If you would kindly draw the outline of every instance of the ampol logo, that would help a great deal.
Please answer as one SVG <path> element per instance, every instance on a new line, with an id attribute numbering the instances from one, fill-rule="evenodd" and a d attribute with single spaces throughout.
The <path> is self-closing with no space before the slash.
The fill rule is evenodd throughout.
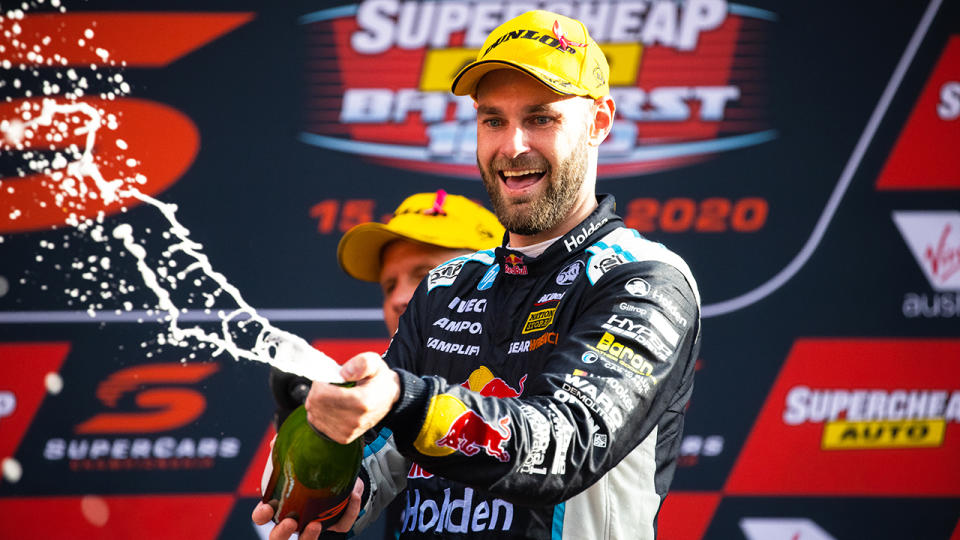
<path id="1" fill-rule="evenodd" d="M 777 134 L 768 127 L 764 94 L 740 89 L 764 77 L 763 69 L 747 62 L 740 65 L 735 52 L 739 46 L 764 47 L 755 36 L 777 18 L 772 12 L 717 0 L 693 0 L 644 4 L 623 0 L 515 3 L 499 0 L 464 2 L 456 0 L 365 0 L 359 3 L 304 14 L 300 21 L 309 30 L 310 102 L 301 141 L 323 148 L 360 155 L 391 166 L 444 175 L 478 178 L 475 161 L 475 111 L 470 97 L 454 97 L 448 89 L 456 73 L 475 58 L 487 34 L 503 22 L 532 8 L 551 9 L 583 21 L 609 60 L 611 94 L 617 102 L 617 119 L 611 136 L 601 147 L 599 177 L 632 176 L 699 162 L 716 153 L 756 145 L 773 139 Z"/>
<path id="2" fill-rule="evenodd" d="M 909 248 L 932 288 L 938 291 L 960 291 L 960 211 L 898 211 L 893 213 L 893 219 Z"/>

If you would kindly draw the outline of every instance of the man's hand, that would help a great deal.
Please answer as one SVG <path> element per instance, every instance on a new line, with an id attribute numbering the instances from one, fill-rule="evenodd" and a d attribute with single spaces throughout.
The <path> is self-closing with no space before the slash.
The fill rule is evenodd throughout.
<path id="1" fill-rule="evenodd" d="M 333 525 L 329 527 L 329 531 L 340 532 L 347 532 L 351 529 L 359 514 L 363 488 L 363 482 L 358 478 L 349 499 L 349 503 L 342 517 Z M 297 521 L 291 518 L 286 518 L 274 527 L 269 534 L 269 540 L 288 540 L 292 534 L 297 533 Z M 255 524 L 264 525 L 272 519 L 274 512 L 274 508 L 268 504 L 261 502 L 253 509 L 252 518 Z M 300 535 L 301 540 L 317 540 L 323 529 L 317 520 L 306 525 L 303 535 Z"/>
<path id="2" fill-rule="evenodd" d="M 354 387 L 346 388 L 326 383 L 314 382 L 305 402 L 308 421 L 321 432 L 338 443 L 346 444 L 360 436 L 383 419 L 400 397 L 400 386 L 398 374 L 389 368 L 378 354 L 366 351 L 352 358 L 341 367 L 341 374 L 346 381 L 357 381 Z"/>

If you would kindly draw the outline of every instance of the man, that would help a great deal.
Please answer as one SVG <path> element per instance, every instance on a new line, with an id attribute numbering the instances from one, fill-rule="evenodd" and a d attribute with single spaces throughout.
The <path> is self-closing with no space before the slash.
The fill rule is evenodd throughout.
<path id="1" fill-rule="evenodd" d="M 611 129 L 616 106 L 608 94 L 609 69 L 601 51 L 579 21 L 536 10 L 507 21 L 492 32 L 475 60 L 454 79 L 453 93 L 473 96 L 477 105 L 477 161 L 498 218 L 508 230 L 505 246 L 454 260 L 431 272 L 415 294 L 383 359 L 367 352 L 344 364 L 342 376 L 358 383 L 350 389 L 314 382 L 306 403 L 310 423 L 336 441 L 347 442 L 375 425 L 391 432 L 396 451 L 414 463 L 402 492 L 401 538 L 441 537 L 606 538 L 654 538 L 657 514 L 672 478 L 699 344 L 699 295 L 688 267 L 677 255 L 623 227 L 610 196 L 595 197 L 598 148 Z M 382 469 L 368 462 L 368 483 L 352 500 L 347 522 L 362 509 L 366 520 L 397 487 L 379 481 Z M 257 507 L 254 518 L 269 516 L 270 508 Z M 350 527 L 344 520 L 333 528 Z"/>

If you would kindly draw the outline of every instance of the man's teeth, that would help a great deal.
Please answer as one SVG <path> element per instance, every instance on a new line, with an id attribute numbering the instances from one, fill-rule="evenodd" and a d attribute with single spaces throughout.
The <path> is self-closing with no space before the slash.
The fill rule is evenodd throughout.
<path id="1" fill-rule="evenodd" d="M 502 171 L 502 174 L 506 177 L 515 177 L 536 174 L 542 174 L 544 170 L 524 170 L 520 171 Z"/>

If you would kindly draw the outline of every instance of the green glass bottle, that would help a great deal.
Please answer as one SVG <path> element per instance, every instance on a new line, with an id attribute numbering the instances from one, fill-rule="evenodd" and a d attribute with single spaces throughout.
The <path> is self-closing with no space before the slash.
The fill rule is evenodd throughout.
<path id="1" fill-rule="evenodd" d="M 278 523 L 284 518 L 291 517 L 298 521 L 298 531 L 302 533 L 308 522 L 319 520 L 325 527 L 336 523 L 347 507 L 352 490 L 359 472 L 363 449 L 362 436 L 347 445 L 338 444 L 320 433 L 307 421 L 305 408 L 301 405 L 291 413 L 279 429 L 262 481 L 262 501 L 275 507 L 273 520 Z"/>

